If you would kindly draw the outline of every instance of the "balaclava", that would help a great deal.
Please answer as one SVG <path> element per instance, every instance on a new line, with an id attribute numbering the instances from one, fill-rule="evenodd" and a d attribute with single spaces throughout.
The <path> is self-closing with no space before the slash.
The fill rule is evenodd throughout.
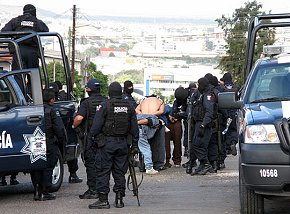
<path id="1" fill-rule="evenodd" d="M 124 82 L 124 91 L 128 94 L 132 94 L 134 89 L 133 87 L 133 83 L 130 81 L 128 80 Z"/>
<path id="2" fill-rule="evenodd" d="M 120 84 L 121 83 L 116 82 L 112 82 L 109 86 L 109 97 L 118 97 L 122 95 L 122 88 Z"/>
<path id="3" fill-rule="evenodd" d="M 200 93 L 204 93 L 207 89 L 209 86 L 209 82 L 207 78 L 203 77 L 204 78 L 200 78 L 198 81 L 198 89 Z"/>

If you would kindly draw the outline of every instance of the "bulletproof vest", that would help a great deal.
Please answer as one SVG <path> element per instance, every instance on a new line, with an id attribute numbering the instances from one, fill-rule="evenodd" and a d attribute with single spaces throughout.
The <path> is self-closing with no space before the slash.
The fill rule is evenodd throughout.
<path id="1" fill-rule="evenodd" d="M 129 102 L 125 100 L 121 99 L 112 99 L 107 101 L 107 109 L 108 109 L 104 127 L 103 128 L 103 132 L 105 135 L 112 136 L 123 136 L 127 135 L 130 128 L 130 117 L 132 113 L 131 110 L 131 106 Z"/>
<path id="2" fill-rule="evenodd" d="M 56 142 L 57 140 L 56 136 L 54 134 L 52 120 L 51 115 L 51 111 L 52 111 L 51 107 L 45 107 L 44 117 L 45 121 L 45 127 L 46 143 L 48 144 L 52 144 Z"/>
<path id="3" fill-rule="evenodd" d="M 96 111 L 98 107 L 99 105 L 100 107 L 101 102 L 105 100 L 105 98 L 101 96 L 95 97 L 96 96 L 91 96 L 87 99 L 88 103 L 88 116 L 87 120 L 88 124 L 88 129 L 89 131 L 91 127 L 93 122 Z"/>
<path id="4" fill-rule="evenodd" d="M 193 106 L 192 115 L 194 120 L 197 121 L 202 121 L 205 115 L 205 108 L 203 106 L 203 96 L 202 94 L 199 98 L 199 99 L 194 102 L 192 108 Z"/>

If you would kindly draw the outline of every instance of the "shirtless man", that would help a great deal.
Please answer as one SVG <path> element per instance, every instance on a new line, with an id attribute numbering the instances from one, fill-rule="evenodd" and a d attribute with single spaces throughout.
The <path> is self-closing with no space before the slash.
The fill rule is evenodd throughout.
<path id="1" fill-rule="evenodd" d="M 165 151 L 165 142 L 164 137 L 165 135 L 164 130 L 164 126 L 159 127 L 159 121 L 158 117 L 163 113 L 164 109 L 164 102 L 158 97 L 153 95 L 149 97 L 144 98 L 136 108 L 135 110 L 137 115 L 137 121 L 139 125 L 139 140 L 138 144 L 141 152 L 144 156 L 144 160 L 146 172 L 146 174 L 156 174 L 159 172 L 156 170 L 160 170 L 164 169 Z M 155 141 L 152 143 L 150 147 L 150 141 Z"/>

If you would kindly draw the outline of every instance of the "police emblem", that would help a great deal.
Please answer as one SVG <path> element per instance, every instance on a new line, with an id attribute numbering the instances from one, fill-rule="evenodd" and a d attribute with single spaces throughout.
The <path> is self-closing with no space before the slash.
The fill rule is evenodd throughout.
<path id="1" fill-rule="evenodd" d="M 26 144 L 25 145 L 21 150 L 21 152 L 28 154 L 30 154 L 30 158 L 32 164 L 33 163 L 40 159 L 47 161 L 46 154 L 46 140 L 45 135 L 39 127 L 37 127 L 34 132 L 33 134 L 23 134 Z"/>

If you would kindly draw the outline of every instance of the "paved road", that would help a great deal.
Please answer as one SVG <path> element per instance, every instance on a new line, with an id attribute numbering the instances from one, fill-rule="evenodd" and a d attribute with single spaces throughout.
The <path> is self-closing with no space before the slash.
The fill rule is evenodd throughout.
<path id="1" fill-rule="evenodd" d="M 184 168 L 177 168 L 173 167 L 162 172 L 158 175 L 144 175 L 144 179 L 139 191 L 141 206 L 138 208 L 136 199 L 128 190 L 125 199 L 125 207 L 122 209 L 118 209 L 113 206 L 114 198 L 114 193 L 109 193 L 109 200 L 111 204 L 111 209 L 107 210 L 88 210 L 87 205 L 94 202 L 94 200 L 79 200 L 78 195 L 86 190 L 86 186 L 85 182 L 78 184 L 70 184 L 67 182 L 68 178 L 68 174 L 66 170 L 64 182 L 60 190 L 56 194 L 58 198 L 54 201 L 36 202 L 32 200 L 33 190 L 28 174 L 19 176 L 20 184 L 16 186 L 8 186 L 0 188 L 0 209 L 1 214 L 32 214 L 37 213 L 49 214 L 53 213 L 70 214 L 83 213 L 81 214 L 94 213 L 141 213 L 160 213 L 173 214 L 177 213 L 181 214 L 185 213 L 204 214 L 239 214 L 238 183 L 238 173 L 237 169 L 238 157 L 229 157 L 226 161 L 227 168 L 217 173 L 204 176 L 191 176 L 186 174 Z M 288 213 L 290 206 L 286 207 L 278 203 L 278 205 L 266 202 L 266 213 Z M 85 178 L 85 171 L 82 163 L 80 162 L 80 167 L 79 174 Z M 140 180 L 141 173 L 138 174 Z"/>

